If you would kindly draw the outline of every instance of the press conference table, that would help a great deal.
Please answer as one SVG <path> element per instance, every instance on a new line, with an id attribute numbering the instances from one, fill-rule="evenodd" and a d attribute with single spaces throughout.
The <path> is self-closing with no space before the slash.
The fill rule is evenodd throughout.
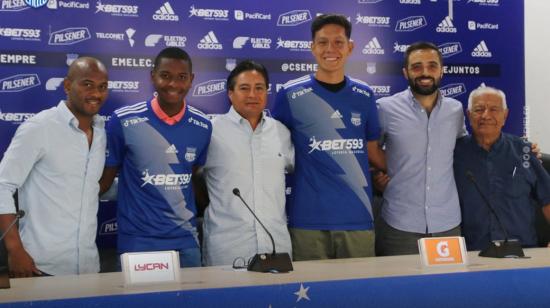
<path id="1" fill-rule="evenodd" d="M 11 307 L 164 307 L 367 307 L 436 307 L 550 307 L 550 248 L 538 248 L 524 250 L 529 259 L 492 259 L 478 257 L 476 252 L 469 252 L 469 265 L 462 267 L 422 268 L 419 256 L 404 256 L 294 262 L 294 272 L 284 274 L 267 274 L 233 270 L 228 266 L 185 269 L 181 270 L 181 283 L 171 284 L 124 288 L 122 273 L 86 274 L 88 275 L 11 279 L 11 289 L 0 290 L 0 305 Z"/>

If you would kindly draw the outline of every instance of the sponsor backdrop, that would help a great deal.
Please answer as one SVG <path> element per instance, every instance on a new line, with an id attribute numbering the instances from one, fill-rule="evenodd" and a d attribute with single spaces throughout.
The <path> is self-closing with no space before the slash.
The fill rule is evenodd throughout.
<path id="1" fill-rule="evenodd" d="M 314 0 L 269 2 L 252 0 L 226 1 L 151 0 L 147 1 L 111 0 L 90 1 L 80 0 L 51 0 L 41 8 L 31 8 L 22 0 L 0 0 L 0 154 L 5 151 L 18 125 L 36 113 L 57 104 L 64 94 L 61 84 L 69 63 L 79 56 L 90 55 L 99 58 L 108 66 L 110 77 L 110 96 L 101 113 L 107 120 L 115 108 L 151 98 L 153 93 L 149 78 L 153 57 L 166 46 L 181 47 L 190 53 L 194 63 L 195 80 L 187 102 L 209 114 L 224 113 L 228 108 L 225 78 L 237 62 L 246 58 L 252 58 L 266 65 L 271 74 L 270 105 L 284 82 L 315 71 L 316 67 L 309 49 L 311 44 L 310 22 L 318 13 L 337 12 L 348 16 L 353 25 L 354 52 L 349 62 L 348 74 L 369 83 L 378 97 L 390 95 L 405 88 L 407 84 L 401 73 L 402 54 L 410 43 L 420 40 L 431 40 L 441 48 L 445 63 L 442 90 L 444 95 L 454 97 L 466 104 L 469 92 L 483 83 L 505 89 L 511 110 L 505 130 L 518 135 L 524 132 L 524 1 L 484 0 L 365 0 L 325 1 Z M 113 206 L 100 206 L 100 246 L 112 246 L 116 225 Z"/>

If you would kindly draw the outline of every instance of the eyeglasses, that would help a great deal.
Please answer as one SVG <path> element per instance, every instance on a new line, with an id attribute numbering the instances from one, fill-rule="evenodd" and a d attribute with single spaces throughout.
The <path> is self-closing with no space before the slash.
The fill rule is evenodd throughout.
<path id="1" fill-rule="evenodd" d="M 254 257 L 250 257 L 247 261 L 244 257 L 238 257 L 236 258 L 235 258 L 232 265 L 233 269 L 247 269 L 249 264 L 253 258 Z"/>

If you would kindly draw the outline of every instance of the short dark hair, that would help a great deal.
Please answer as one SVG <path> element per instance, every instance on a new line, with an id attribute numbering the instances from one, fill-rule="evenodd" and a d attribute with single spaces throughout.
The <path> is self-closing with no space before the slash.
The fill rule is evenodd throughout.
<path id="1" fill-rule="evenodd" d="M 404 68 L 407 68 L 409 63 L 409 57 L 412 52 L 418 50 L 422 50 L 429 49 L 434 50 L 436 51 L 441 65 L 443 65 L 443 57 L 438 47 L 434 44 L 430 42 L 424 41 L 420 41 L 412 44 L 406 49 L 404 56 Z"/>
<path id="2" fill-rule="evenodd" d="M 227 90 L 234 90 L 236 82 L 235 80 L 237 76 L 244 72 L 249 71 L 256 71 L 260 73 L 263 77 L 265 82 L 266 87 L 268 87 L 269 79 L 267 70 L 264 65 L 251 60 L 245 60 L 241 62 L 232 70 L 227 78 Z"/>
<path id="3" fill-rule="evenodd" d="M 342 26 L 345 30 L 346 37 L 350 40 L 351 34 L 352 26 L 348 19 L 344 15 L 336 14 L 323 14 L 316 17 L 311 24 L 311 28 L 312 40 L 315 38 L 315 34 L 322 28 L 326 25 L 333 24 Z"/>
<path id="4" fill-rule="evenodd" d="M 155 70 L 160 64 L 161 59 L 165 58 L 172 59 L 178 59 L 183 60 L 187 62 L 189 67 L 189 71 L 192 72 L 192 62 L 190 57 L 188 53 L 180 48 L 176 47 L 168 47 L 159 52 L 154 61 L 154 65 L 153 70 Z"/>

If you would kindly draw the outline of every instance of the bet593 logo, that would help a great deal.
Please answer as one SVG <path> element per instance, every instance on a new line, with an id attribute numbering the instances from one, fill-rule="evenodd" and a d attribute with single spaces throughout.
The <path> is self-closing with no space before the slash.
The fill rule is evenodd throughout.
<path id="1" fill-rule="evenodd" d="M 347 154 L 363 152 L 364 143 L 362 139 L 334 139 L 316 140 L 316 136 L 310 137 L 310 142 L 309 146 L 311 149 L 307 154 L 317 151 L 336 151 L 332 154 Z"/>
<path id="2" fill-rule="evenodd" d="M 178 174 L 152 174 L 154 175 L 149 174 L 148 170 L 144 170 L 142 179 L 144 183 L 140 186 L 143 187 L 148 184 L 155 186 L 165 186 L 165 190 L 177 189 L 181 189 L 181 187 L 189 184 L 191 180 L 192 175 L 191 173 L 187 174 L 188 173 Z"/>

